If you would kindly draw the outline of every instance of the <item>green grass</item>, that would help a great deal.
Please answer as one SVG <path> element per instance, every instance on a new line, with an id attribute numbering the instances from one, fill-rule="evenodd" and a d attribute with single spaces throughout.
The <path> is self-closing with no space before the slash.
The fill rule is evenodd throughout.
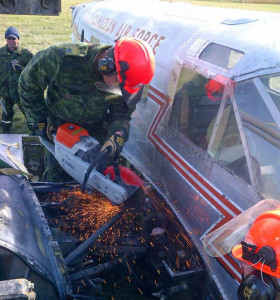
<path id="1" fill-rule="evenodd" d="M 18 29 L 21 36 L 21 40 L 20 41 L 22 46 L 26 47 L 35 54 L 36 52 L 56 43 L 63 42 L 71 41 L 71 11 L 70 6 L 74 6 L 79 3 L 90 2 L 86 0 L 62 0 L 62 11 L 59 16 L 37 16 L 15 15 L 0 15 L 0 37 L 4 37 L 0 41 L 0 46 L 3 46 L 5 44 L 4 33 L 7 27 L 12 26 L 16 27 Z"/>
<path id="2" fill-rule="evenodd" d="M 216 1 L 218 0 L 212 1 L 189 1 L 192 3 L 198 5 L 208 6 L 217 7 L 231 8 L 238 9 L 255 10 L 273 12 L 280 13 L 280 4 L 264 4 L 244 3 L 231 3 L 235 1 L 223 0 Z M 184 2 L 184 0 L 177 0 L 180 1 Z M 243 1 L 246 2 L 246 1 L 247 0 Z"/>
<path id="3" fill-rule="evenodd" d="M 86 0 L 62 0 L 62 11 L 59 16 L 37 16 L 15 15 L 0 15 L 0 47 L 4 46 L 6 43 L 4 36 L 5 31 L 8 27 L 13 26 L 17 28 L 21 36 L 20 43 L 22 46 L 28 48 L 34 55 L 38 51 L 46 48 L 54 44 L 62 42 L 67 42 L 71 41 L 71 11 L 70 7 L 80 3 L 91 2 Z M 28 131 L 24 117 L 16 105 L 15 107 L 15 115 L 12 129 L 12 133 L 27 133 Z M 2 110 L 0 107 L 0 112 L 2 115 Z"/>
<path id="4" fill-rule="evenodd" d="M 21 36 L 20 42 L 22 46 L 26 47 L 34 54 L 38 51 L 46 48 L 53 44 L 64 42 L 71 41 L 71 11 L 70 7 L 80 3 L 91 2 L 90 0 L 62 0 L 62 11 L 59 16 L 33 16 L 11 15 L 0 15 L 0 47 L 5 45 L 4 33 L 7 27 L 12 26 L 16 27 L 19 31 Z M 253 4 L 233 3 L 223 0 L 218 1 L 190 1 L 192 4 L 218 7 L 239 8 L 245 9 L 260 10 L 276 12 L 280 12 L 280 5 L 260 4 Z M 14 119 L 12 131 L 14 133 L 24 133 L 28 132 L 24 117 L 15 105 L 16 113 Z M 2 110 L 0 107 L 0 114 Z"/>

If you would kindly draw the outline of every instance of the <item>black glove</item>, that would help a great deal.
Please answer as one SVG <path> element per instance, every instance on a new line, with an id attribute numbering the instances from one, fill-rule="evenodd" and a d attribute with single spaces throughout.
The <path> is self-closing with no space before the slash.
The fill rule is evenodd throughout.
<path id="1" fill-rule="evenodd" d="M 32 135 L 40 136 L 41 137 L 48 140 L 47 131 L 47 122 L 45 119 L 45 121 L 34 123 L 31 124 L 32 130 Z"/>
<path id="2" fill-rule="evenodd" d="M 13 71 L 22 71 L 23 69 L 23 67 L 19 64 L 17 60 L 13 60 L 12 59 L 11 64 Z"/>
<path id="3" fill-rule="evenodd" d="M 121 152 L 123 148 L 124 142 L 124 132 L 120 130 L 120 131 L 115 132 L 110 138 L 106 140 L 101 149 L 101 152 L 106 149 L 109 148 L 109 152 L 108 153 L 111 159 L 116 160 Z"/>
<path id="4" fill-rule="evenodd" d="M 49 141 L 53 142 L 53 134 L 55 134 L 57 130 L 56 126 L 52 124 L 48 123 L 47 125 L 46 132 L 47 136 L 49 140 Z"/>

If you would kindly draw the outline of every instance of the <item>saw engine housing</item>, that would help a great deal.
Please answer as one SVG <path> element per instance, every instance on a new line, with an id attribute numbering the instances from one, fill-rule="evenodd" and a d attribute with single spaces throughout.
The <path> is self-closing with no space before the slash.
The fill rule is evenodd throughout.
<path id="1" fill-rule="evenodd" d="M 100 152 L 101 146 L 99 142 L 88 134 L 87 130 L 75 124 L 65 123 L 58 128 L 56 136 L 54 138 L 54 148 L 52 152 L 60 165 L 68 174 L 78 182 L 82 184 L 92 161 Z M 115 204 L 119 205 L 126 201 L 136 190 L 140 186 L 132 185 L 128 185 L 121 180 L 116 183 L 101 173 L 94 167 L 90 173 L 86 184 L 85 191 L 90 194 L 93 190 L 97 190 L 106 196 L 111 201 Z"/>

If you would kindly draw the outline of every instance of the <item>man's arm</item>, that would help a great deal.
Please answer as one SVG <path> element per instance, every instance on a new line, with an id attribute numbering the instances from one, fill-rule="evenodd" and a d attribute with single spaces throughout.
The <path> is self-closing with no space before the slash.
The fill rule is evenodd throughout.
<path id="1" fill-rule="evenodd" d="M 135 110 L 135 106 L 131 108 L 128 108 L 128 107 L 122 98 L 123 97 L 117 96 L 113 96 L 117 98 L 116 99 L 110 107 L 110 113 L 108 117 L 108 137 L 109 137 L 113 134 L 118 131 L 122 131 L 124 133 L 124 137 L 125 141 L 127 140 L 129 136 L 129 132 L 131 116 L 132 112 Z"/>
<path id="2" fill-rule="evenodd" d="M 113 103 L 110 107 L 110 113 L 108 119 L 107 118 L 108 124 L 108 134 L 107 139 L 103 145 L 101 151 L 107 148 L 111 149 L 109 153 L 112 160 L 116 160 L 122 151 L 124 144 L 124 142 L 128 140 L 131 115 L 135 108 L 128 108 L 124 101 L 121 97 L 117 97 Z"/>
<path id="3" fill-rule="evenodd" d="M 58 69 L 57 69 L 59 58 L 58 52 L 54 46 L 49 48 L 39 52 L 30 60 L 29 64 L 25 67 L 20 76 L 18 85 L 19 89 L 19 93 L 21 102 L 25 110 L 26 114 L 26 118 L 28 123 L 36 123 L 47 119 L 47 108 L 44 99 L 44 92 L 49 84 L 51 79 L 55 74 Z"/>

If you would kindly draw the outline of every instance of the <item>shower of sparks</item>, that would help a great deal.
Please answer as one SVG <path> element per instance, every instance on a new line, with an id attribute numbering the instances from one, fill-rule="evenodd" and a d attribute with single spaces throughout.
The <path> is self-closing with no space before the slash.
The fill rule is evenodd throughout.
<path id="1" fill-rule="evenodd" d="M 85 240 L 103 225 L 107 223 L 118 213 L 122 213 L 121 218 L 97 240 L 97 244 L 102 244 L 102 248 L 96 249 L 95 245 L 92 247 L 91 252 L 99 251 L 100 258 L 100 264 L 102 258 L 106 255 L 110 255 L 112 259 L 119 256 L 116 250 L 117 243 L 117 239 L 126 237 L 130 232 L 140 232 L 143 230 L 139 225 L 137 221 L 137 213 L 133 212 L 133 210 L 125 210 L 123 206 L 115 206 L 110 203 L 107 198 L 97 191 L 91 195 L 81 193 L 78 188 L 75 190 L 64 190 L 59 193 L 50 194 L 46 202 L 51 203 L 61 203 L 57 212 L 48 217 L 55 223 L 57 228 L 81 240 Z M 138 240 L 139 244 L 143 244 L 144 242 L 143 238 L 139 235 Z"/>
<path id="2" fill-rule="evenodd" d="M 48 209 L 48 205 L 46 205 L 47 219 L 59 229 L 83 241 L 89 237 L 103 225 L 109 222 L 117 214 L 121 213 L 121 217 L 115 224 L 99 237 L 88 253 L 85 261 L 89 261 L 93 257 L 96 265 L 104 263 L 104 260 L 120 258 L 122 254 L 118 253 L 118 249 L 122 246 L 132 249 L 134 245 L 144 245 L 155 251 L 161 246 L 151 239 L 145 240 L 144 237 L 149 237 L 144 233 L 143 224 L 139 225 L 139 217 L 140 215 L 132 210 L 127 210 L 122 206 L 113 206 L 104 195 L 96 191 L 92 195 L 82 194 L 78 188 L 75 190 L 65 190 L 58 193 L 50 193 L 45 201 L 51 206 L 53 203 L 54 210 Z M 192 244 L 184 229 L 174 215 L 172 211 L 167 204 L 159 200 L 156 194 L 145 188 L 146 194 L 150 197 L 151 209 L 147 209 L 146 214 L 151 214 L 153 222 L 155 221 L 152 211 L 156 211 L 160 219 L 169 220 L 170 224 L 174 225 L 173 230 L 169 230 L 169 228 L 164 228 L 166 232 L 166 237 L 161 249 L 165 252 L 171 269 L 175 273 L 181 270 L 190 269 L 193 264 L 191 256 L 178 256 L 177 250 L 181 250 L 187 248 L 192 249 Z M 126 280 L 129 284 L 132 284 L 132 280 L 133 266 L 137 264 L 133 259 L 130 264 L 124 261 L 128 272 Z M 161 274 L 161 269 L 156 269 L 159 277 Z M 141 288 L 137 287 L 138 292 L 143 295 Z M 118 285 L 114 283 L 114 289 L 119 289 Z M 82 286 L 86 285 L 85 281 L 81 281 Z M 159 284 L 155 278 L 154 285 Z M 137 239 L 129 239 L 132 235 Z M 143 273 L 139 277 L 144 280 Z M 56 206 L 56 202 L 62 204 Z M 103 284 L 107 284 L 105 280 Z"/>
<path id="3" fill-rule="evenodd" d="M 85 240 L 99 228 L 111 220 L 115 215 L 121 211 L 121 207 L 111 205 L 107 198 L 97 192 L 92 195 L 83 194 L 78 189 L 73 191 L 65 190 L 57 194 L 56 193 L 47 199 L 47 202 L 55 203 L 63 203 L 60 209 L 60 213 L 53 217 L 55 224 L 56 222 L 57 227 L 65 231 L 82 240 Z M 71 198 L 74 204 L 70 210 L 68 206 L 70 201 L 64 201 Z"/>
<path id="4" fill-rule="evenodd" d="M 145 192 L 149 197 L 152 201 L 151 202 L 155 210 L 161 215 L 171 220 L 172 224 L 176 224 L 177 232 L 175 236 L 173 231 L 168 230 L 168 228 L 165 228 L 167 236 L 169 237 L 169 244 L 164 247 L 167 252 L 169 251 L 169 247 L 176 244 L 178 248 L 183 249 L 187 248 L 189 249 L 193 249 L 193 245 L 191 241 L 181 224 L 175 217 L 169 206 L 164 202 L 160 201 L 154 191 L 147 187 L 146 186 Z M 175 263 L 171 268 L 175 274 L 181 267 L 185 267 L 190 268 L 192 264 L 192 257 L 186 257 L 184 260 L 184 264 L 176 264 L 177 258 L 175 259 Z M 154 243 L 150 240 L 150 246 L 155 247 Z M 198 257 L 195 258 L 199 261 Z"/>

